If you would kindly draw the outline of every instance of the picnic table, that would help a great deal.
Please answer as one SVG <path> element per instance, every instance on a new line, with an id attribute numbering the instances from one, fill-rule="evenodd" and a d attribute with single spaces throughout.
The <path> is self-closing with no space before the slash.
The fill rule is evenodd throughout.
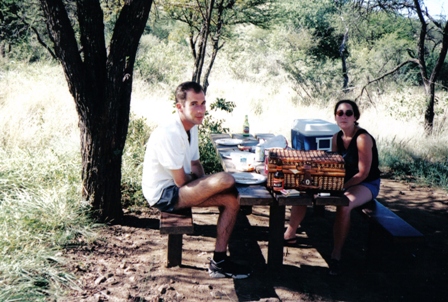
<path id="1" fill-rule="evenodd" d="M 280 268 L 283 263 L 283 234 L 285 226 L 285 214 L 286 206 L 303 205 L 309 206 L 316 205 L 322 206 L 327 205 L 348 205 L 348 199 L 343 196 L 318 196 L 314 193 L 310 194 L 301 194 L 298 196 L 286 196 L 282 194 L 277 194 L 268 189 L 265 183 L 247 185 L 237 183 L 236 186 L 240 195 L 240 206 L 252 206 L 256 205 L 269 206 L 269 228 L 268 255 L 267 264 L 269 269 L 274 270 Z M 225 145 L 217 144 L 216 140 L 232 138 L 229 134 L 211 134 L 211 139 L 221 162 L 224 171 L 231 173 L 235 173 L 239 172 L 232 159 L 223 157 L 222 153 L 235 151 L 239 150 L 237 145 Z M 260 162 L 253 173 L 259 173 L 263 174 L 264 168 L 264 164 Z M 244 139 L 247 144 L 256 144 L 257 140 L 252 136 Z M 239 134 L 232 137 L 240 138 Z"/>

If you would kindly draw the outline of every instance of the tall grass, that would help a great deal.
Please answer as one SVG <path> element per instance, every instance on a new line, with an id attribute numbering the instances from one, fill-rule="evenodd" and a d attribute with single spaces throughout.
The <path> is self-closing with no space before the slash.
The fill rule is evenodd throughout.
<path id="1" fill-rule="evenodd" d="M 95 227 L 88 217 L 88 206 L 80 202 L 80 172 L 79 135 L 76 112 L 61 67 L 42 63 L 27 65 L 0 62 L 0 192 L 0 301 L 43 301 L 49 296 L 63 296 L 66 289 L 76 287 L 76 280 L 67 272 L 62 251 L 66 247 L 95 237 Z M 297 86 L 281 68 L 282 53 L 267 53 L 273 49 L 267 47 L 264 54 L 232 52 L 234 46 L 229 43 L 219 55 L 209 81 L 207 99 L 209 104 L 219 98 L 237 105 L 232 112 L 213 112 L 213 117 L 223 120 L 223 127 L 229 128 L 230 132 L 241 132 L 245 114 L 249 115 L 251 132 L 283 134 L 289 141 L 292 122 L 298 118 L 318 118 L 333 122 L 332 108 L 339 95 L 325 92 L 322 98 L 314 102 L 297 93 Z M 448 93 L 438 91 L 437 117 L 435 123 L 435 136 L 427 138 L 423 131 L 423 101 L 421 89 L 389 86 L 388 90 L 370 92 L 371 99 L 363 101 L 360 124 L 375 136 L 379 146 L 382 168 L 399 176 L 409 176 L 448 189 L 447 179 L 448 133 L 445 123 L 447 115 Z M 169 57 L 160 56 L 140 57 L 134 83 L 131 106 L 133 114 L 123 160 L 123 205 L 134 210 L 146 205 L 141 193 L 141 168 L 146 141 L 152 128 L 173 114 L 173 89 L 180 81 L 189 80 L 184 53 L 177 53 L 177 48 L 168 42 Z M 149 53 L 161 52 L 160 47 L 151 37 L 142 40 L 142 49 Z M 181 68 L 166 68 L 170 64 Z M 170 76 L 171 69 L 177 73 Z M 266 60 L 267 56 L 276 60 Z"/>
<path id="2" fill-rule="evenodd" d="M 76 115 L 73 111 L 73 101 L 68 98 L 67 88 L 59 67 L 43 65 L 28 66 L 12 65 L 8 69 L 0 74 L 0 119 L 1 123 L 0 172 L 0 301 L 44 301 L 50 296 L 55 297 L 62 296 L 68 288 L 77 288 L 77 283 L 73 276 L 67 272 L 63 255 L 63 247 L 72 244 L 79 244 L 78 239 L 89 240 L 94 238 L 93 224 L 88 217 L 88 206 L 80 202 L 80 160 Z"/>

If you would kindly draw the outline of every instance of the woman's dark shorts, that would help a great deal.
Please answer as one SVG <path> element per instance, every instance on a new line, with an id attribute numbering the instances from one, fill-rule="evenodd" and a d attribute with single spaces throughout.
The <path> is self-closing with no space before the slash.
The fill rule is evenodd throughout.
<path id="1" fill-rule="evenodd" d="M 372 199 L 377 197 L 379 193 L 380 187 L 380 179 L 376 179 L 376 180 L 365 182 L 360 183 L 360 185 L 362 185 L 366 187 L 371 191 L 372 195 Z"/>

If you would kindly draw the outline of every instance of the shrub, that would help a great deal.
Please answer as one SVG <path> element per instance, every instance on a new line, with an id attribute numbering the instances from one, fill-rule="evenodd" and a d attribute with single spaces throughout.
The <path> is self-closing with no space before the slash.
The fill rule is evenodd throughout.
<path id="1" fill-rule="evenodd" d="M 144 156 L 145 152 L 145 146 L 152 130 L 148 125 L 145 118 L 139 118 L 132 114 L 131 113 L 128 129 L 126 144 L 123 154 L 121 191 L 122 193 L 122 206 L 132 211 L 146 205 L 146 202 L 142 192 L 141 182 L 142 178 Z"/>
<path id="2" fill-rule="evenodd" d="M 201 162 L 204 168 L 206 174 L 210 174 L 222 171 L 222 167 L 215 149 L 214 148 L 211 141 L 210 134 L 215 133 L 228 133 L 230 129 L 223 127 L 224 120 L 215 118 L 209 113 L 211 112 L 206 112 L 206 115 L 204 119 L 203 123 L 200 127 L 199 138 L 199 147 L 201 158 Z M 210 105 L 210 110 L 214 112 L 219 110 L 228 112 L 232 112 L 236 105 L 232 102 L 225 101 L 225 99 L 217 98 L 215 102 Z"/>

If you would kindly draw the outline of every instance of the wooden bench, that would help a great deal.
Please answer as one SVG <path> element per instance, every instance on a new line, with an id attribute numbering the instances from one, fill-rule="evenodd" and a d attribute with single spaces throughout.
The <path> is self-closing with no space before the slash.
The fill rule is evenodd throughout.
<path id="1" fill-rule="evenodd" d="M 424 242 L 424 235 L 408 223 L 381 203 L 375 199 L 356 209 L 368 220 L 369 224 L 368 253 L 368 257 L 371 258 L 380 249 L 384 248 L 386 244 L 392 244 L 398 246 L 407 246 L 414 249 Z"/>
<path id="2" fill-rule="evenodd" d="M 194 234 L 194 228 L 191 208 L 185 210 L 169 213 L 165 212 L 161 212 L 160 221 L 160 234 L 168 234 L 167 255 L 167 262 L 166 266 L 169 267 L 177 266 L 181 265 L 182 259 L 182 238 L 183 234 Z"/>

